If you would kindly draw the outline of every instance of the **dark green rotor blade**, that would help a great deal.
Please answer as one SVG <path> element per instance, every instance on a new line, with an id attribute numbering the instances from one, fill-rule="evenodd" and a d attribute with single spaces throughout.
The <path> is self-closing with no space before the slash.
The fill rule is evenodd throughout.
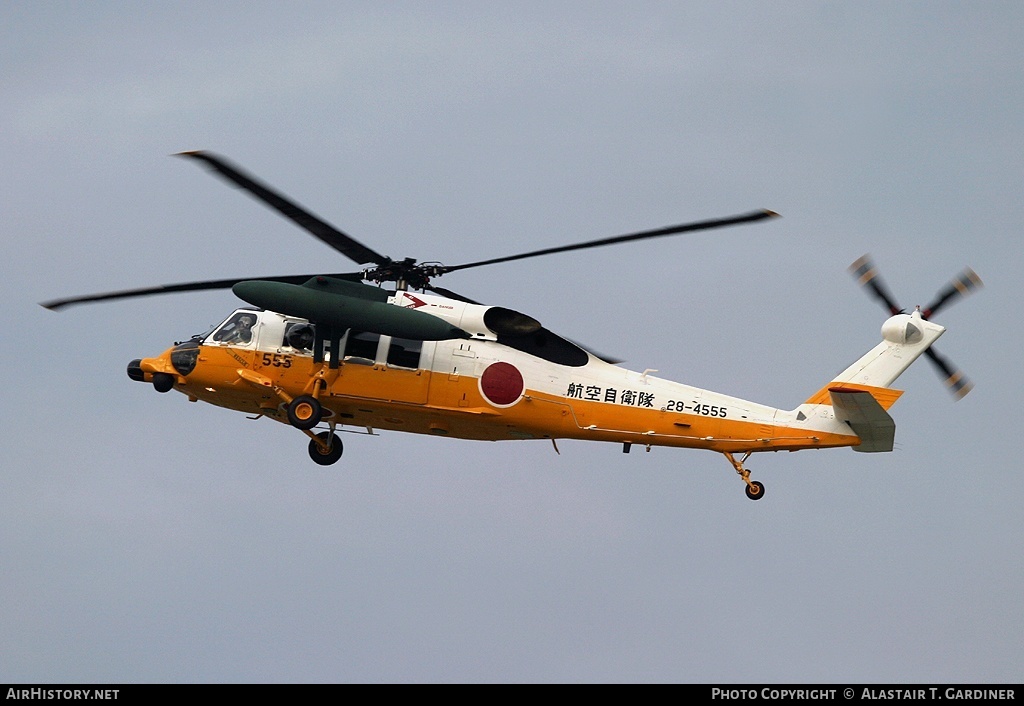
<path id="1" fill-rule="evenodd" d="M 204 151 L 185 151 L 176 155 L 201 161 L 205 163 L 221 176 L 249 193 L 256 198 L 277 211 L 323 242 L 359 264 L 374 263 L 382 265 L 392 262 L 389 258 L 374 251 L 315 215 L 308 210 L 264 184 L 218 155 Z"/>
<path id="2" fill-rule="evenodd" d="M 183 292 L 229 289 L 240 282 L 259 279 L 259 280 L 301 284 L 318 275 L 312 274 L 263 277 L 254 277 L 201 281 L 163 285 L 78 296 L 53 300 L 40 303 L 43 307 L 55 311 L 73 305 L 96 302 Z M 354 281 L 361 281 L 361 273 L 344 273 L 325 276 Z"/>
<path id="3" fill-rule="evenodd" d="M 439 267 L 441 274 L 469 268 L 570 251 L 578 250 L 682 233 L 713 229 L 757 221 L 778 216 L 775 212 L 765 209 L 745 214 L 721 219 L 707 220 L 605 238 L 568 245 L 548 248 L 502 257 L 452 266 Z"/>

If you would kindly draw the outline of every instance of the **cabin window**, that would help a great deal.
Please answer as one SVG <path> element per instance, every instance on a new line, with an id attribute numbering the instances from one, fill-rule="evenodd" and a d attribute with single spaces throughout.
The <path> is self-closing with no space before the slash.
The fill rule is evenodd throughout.
<path id="1" fill-rule="evenodd" d="M 345 347 L 345 358 L 351 362 L 372 364 L 376 359 L 377 350 L 380 337 L 380 334 L 364 332 L 358 332 L 350 331 L 347 338 L 347 344 Z"/>
<path id="2" fill-rule="evenodd" d="M 388 348 L 387 363 L 393 366 L 414 369 L 418 369 L 423 342 L 419 340 L 413 340 L 395 337 L 392 337 Z"/>

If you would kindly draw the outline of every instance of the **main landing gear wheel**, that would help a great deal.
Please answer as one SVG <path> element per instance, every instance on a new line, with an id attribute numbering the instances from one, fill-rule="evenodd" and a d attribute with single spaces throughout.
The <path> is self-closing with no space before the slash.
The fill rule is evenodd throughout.
<path id="1" fill-rule="evenodd" d="M 764 495 L 764 485 L 758 481 L 751 481 L 747 486 L 745 491 L 748 498 L 752 500 L 760 500 Z"/>
<path id="2" fill-rule="evenodd" d="M 308 449 L 311 459 L 318 464 L 325 466 L 334 464 L 339 460 L 343 453 L 343 445 L 341 440 L 337 434 L 325 431 L 317 434 L 315 439 L 310 441 Z M 320 444 L 325 444 L 328 448 L 325 454 Z"/>
<path id="3" fill-rule="evenodd" d="M 323 409 L 318 400 L 308 394 L 294 398 L 287 408 L 287 417 L 290 424 L 294 427 L 301 430 L 309 430 L 318 425 L 323 416 Z"/>

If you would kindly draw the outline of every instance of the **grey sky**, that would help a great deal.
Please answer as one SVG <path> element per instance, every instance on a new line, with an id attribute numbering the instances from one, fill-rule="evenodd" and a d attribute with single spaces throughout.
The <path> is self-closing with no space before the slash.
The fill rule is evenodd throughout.
<path id="1" fill-rule="evenodd" d="M 0 682 L 310 681 L 635 681 L 1021 682 L 1024 527 L 1015 497 L 1021 338 L 1022 107 L 1024 10 L 1019 3 L 295 3 L 7 3 L 0 7 L 0 215 L 5 259 L 3 471 L 0 479 Z M 846 265 L 870 251 L 904 307 L 922 304 L 967 263 L 985 279 L 987 289 L 938 316 L 949 330 L 936 347 L 971 376 L 977 389 L 956 405 L 924 360 L 901 377 L 895 453 L 871 455 L 842 450 L 755 456 L 749 465 L 768 493 L 752 504 L 728 463 L 717 454 L 567 442 L 489 444 L 384 433 L 377 437 L 347 435 L 343 461 L 326 470 L 309 462 L 301 433 L 132 384 L 124 367 L 220 320 L 238 303 L 229 292 L 146 299 L 48 313 L 36 303 L 60 296 L 197 279 L 354 269 L 350 262 L 174 153 L 198 147 L 224 154 L 381 253 L 451 264 L 765 207 L 785 216 L 770 223 L 450 274 L 442 284 L 479 300 L 524 311 L 560 333 L 627 360 L 627 367 L 791 409 L 876 342 L 885 313 L 848 278 Z"/>

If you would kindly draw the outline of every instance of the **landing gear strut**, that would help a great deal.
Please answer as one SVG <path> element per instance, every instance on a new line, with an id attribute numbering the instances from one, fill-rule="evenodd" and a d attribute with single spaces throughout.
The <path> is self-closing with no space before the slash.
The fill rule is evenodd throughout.
<path id="1" fill-rule="evenodd" d="M 750 471 L 744 467 L 744 463 L 750 456 L 752 452 L 748 451 L 740 460 L 736 460 L 732 453 L 728 452 L 722 452 L 723 454 L 746 484 L 746 494 L 749 499 L 754 500 L 760 500 L 764 495 L 765 491 L 764 486 L 761 482 L 750 480 Z"/>

